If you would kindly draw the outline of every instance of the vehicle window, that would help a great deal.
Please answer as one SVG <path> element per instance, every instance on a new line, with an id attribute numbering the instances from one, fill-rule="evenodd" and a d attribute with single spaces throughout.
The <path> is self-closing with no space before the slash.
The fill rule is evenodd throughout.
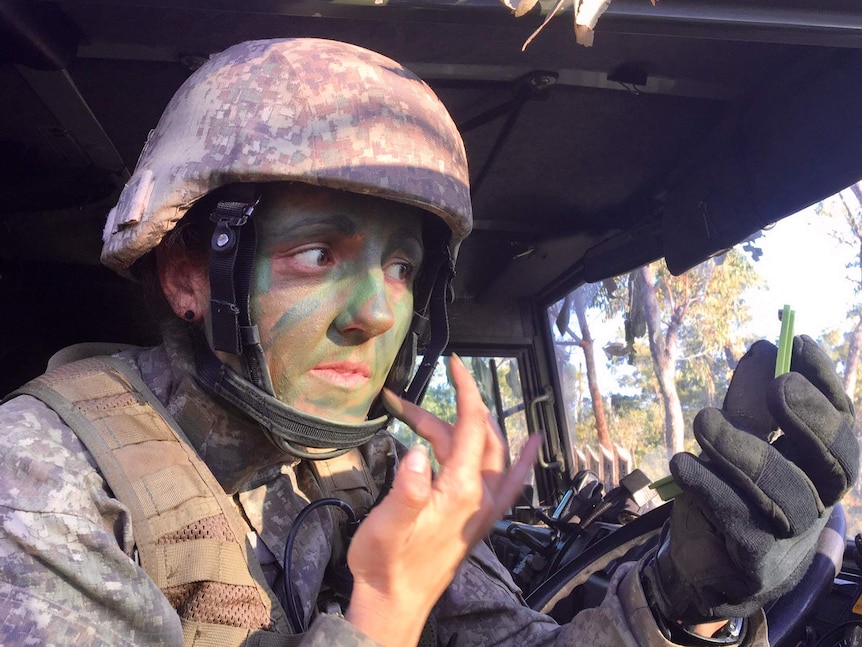
<path id="1" fill-rule="evenodd" d="M 518 359 L 513 357 L 460 356 L 476 381 L 485 404 L 495 417 L 508 446 L 510 461 L 518 457 L 528 436 L 527 414 L 522 390 Z M 454 423 L 456 419 L 456 408 L 455 391 L 448 373 L 449 355 L 439 359 L 422 403 L 423 407 L 446 422 Z M 427 444 L 400 421 L 395 421 L 392 432 L 400 441 L 409 446 L 419 442 Z M 534 485 L 534 475 L 531 470 L 528 483 Z"/>
<path id="2" fill-rule="evenodd" d="M 753 341 L 764 338 L 777 343 L 780 330 L 779 311 L 787 303 L 796 311 L 795 332 L 812 336 L 833 358 L 858 412 L 862 399 L 860 355 L 862 335 L 862 182 L 782 221 L 733 248 L 674 278 L 660 261 L 603 282 L 584 285 L 547 307 L 547 321 L 551 331 L 562 400 L 559 410 L 572 448 L 570 459 L 575 469 L 601 470 L 611 458 L 629 457 L 654 480 L 667 474 L 667 457 L 678 451 L 698 451 L 691 430 L 693 418 L 702 407 L 720 407 L 735 365 Z M 843 499 L 850 536 L 862 530 L 862 491 L 858 485 Z"/>

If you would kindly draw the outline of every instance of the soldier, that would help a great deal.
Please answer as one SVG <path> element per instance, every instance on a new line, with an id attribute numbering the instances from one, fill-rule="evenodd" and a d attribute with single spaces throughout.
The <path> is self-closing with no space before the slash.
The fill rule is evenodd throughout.
<path id="1" fill-rule="evenodd" d="M 571 645 L 766 644 L 761 606 L 800 580 L 830 509 L 859 471 L 852 408 L 824 354 L 806 337 L 795 340 L 792 375 L 752 385 L 768 395 L 772 414 L 803 451 L 787 456 L 743 430 L 745 420 L 733 409 L 702 413 L 694 428 L 709 460 L 682 455 L 671 466 L 685 492 L 659 550 L 642 562 L 619 567 L 602 607 L 584 611 L 563 627 L 525 607 L 511 579 L 480 539 L 514 498 L 537 449 L 533 439 L 510 471 L 504 469 L 503 444 L 468 372 L 453 360 L 459 419 L 449 426 L 414 404 L 445 341 L 445 304 L 456 248 L 472 227 L 467 168 L 462 141 L 441 103 L 420 80 L 391 60 L 351 45 L 311 39 L 246 42 L 215 56 L 188 79 L 168 105 L 104 229 L 103 263 L 142 282 L 165 319 L 163 345 L 64 364 L 25 386 L 0 408 L 0 611 L 2 644 L 83 645 L 510 645 Z M 418 448 L 405 452 L 386 432 L 381 403 L 431 441 L 442 468 L 433 482 L 427 457 Z M 417 375 L 411 376 L 417 340 L 425 334 L 428 348 Z"/>

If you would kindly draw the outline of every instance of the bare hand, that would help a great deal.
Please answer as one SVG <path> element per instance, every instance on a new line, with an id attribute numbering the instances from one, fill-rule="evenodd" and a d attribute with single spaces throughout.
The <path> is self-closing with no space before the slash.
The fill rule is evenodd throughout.
<path id="1" fill-rule="evenodd" d="M 417 643 L 426 618 L 474 544 L 486 536 L 492 525 L 515 501 L 538 451 L 539 439 L 536 435 L 528 440 L 518 461 L 507 472 L 505 445 L 495 422 L 482 400 L 475 382 L 459 358 L 453 356 L 451 371 L 456 391 L 458 419 L 453 426 L 415 405 L 384 391 L 384 400 L 390 412 L 431 443 L 442 469 L 432 483 L 430 462 L 423 449 L 415 447 L 404 457 L 390 492 L 361 525 L 352 541 L 348 554 L 348 563 L 354 577 L 354 587 L 347 620 L 382 644 L 401 647 Z"/>

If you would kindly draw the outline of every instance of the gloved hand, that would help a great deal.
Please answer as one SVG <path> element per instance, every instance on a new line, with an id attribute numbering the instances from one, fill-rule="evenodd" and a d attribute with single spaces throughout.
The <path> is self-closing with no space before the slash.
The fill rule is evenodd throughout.
<path id="1" fill-rule="evenodd" d="M 854 431 L 855 413 L 830 360 L 809 336 L 794 338 L 790 373 L 773 379 L 777 348 L 766 341 L 757 342 L 740 361 L 722 408 L 701 410 L 694 422 L 694 434 L 704 451 L 700 458 L 684 452 L 671 458 L 670 470 L 684 493 L 675 500 L 672 516 L 654 559 L 643 570 L 646 588 L 664 619 L 692 624 L 718 618 L 746 617 L 795 586 L 804 575 L 812 559 L 819 535 L 833 506 L 854 483 L 859 470 L 859 449 Z M 784 435 L 771 445 L 765 439 L 776 421 Z"/>

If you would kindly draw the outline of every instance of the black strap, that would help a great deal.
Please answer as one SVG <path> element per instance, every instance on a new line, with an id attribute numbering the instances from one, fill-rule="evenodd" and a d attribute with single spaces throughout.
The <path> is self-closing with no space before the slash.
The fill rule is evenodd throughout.
<path id="1" fill-rule="evenodd" d="M 451 283 L 454 276 L 454 266 L 447 246 L 440 257 L 439 264 L 430 294 L 427 311 L 430 322 L 429 340 L 419 367 L 404 396 L 410 402 L 419 403 L 424 395 L 436 365 L 437 360 L 448 344 L 449 332 L 447 305 L 451 295 Z"/>
<path id="2" fill-rule="evenodd" d="M 217 224 L 212 236 L 209 269 L 213 345 L 215 349 L 237 355 L 242 354 L 243 340 L 240 329 L 251 327 L 249 311 L 249 294 L 255 254 L 256 238 L 253 223 L 250 219 L 257 202 L 255 185 L 239 185 L 232 196 L 240 200 L 224 200 L 219 202 L 209 218 Z M 245 330 L 246 337 L 256 337 L 256 331 Z M 247 194 L 248 199 L 243 199 L 243 193 Z"/>

